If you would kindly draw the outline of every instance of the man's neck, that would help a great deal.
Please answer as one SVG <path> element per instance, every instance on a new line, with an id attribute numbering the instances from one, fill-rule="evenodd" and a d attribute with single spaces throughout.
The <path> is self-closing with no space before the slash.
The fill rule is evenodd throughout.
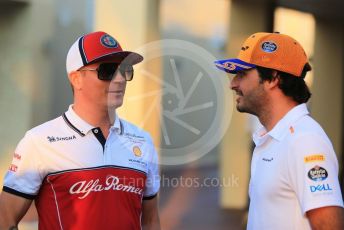
<path id="1" fill-rule="evenodd" d="M 275 101 L 266 106 L 266 108 L 258 116 L 259 119 L 261 123 L 265 128 L 268 132 L 272 130 L 277 123 L 292 109 L 299 104 L 296 103 L 296 102 L 288 98 L 286 98 L 288 99 Z"/>
<path id="2" fill-rule="evenodd" d="M 95 127 L 99 127 L 103 130 L 101 131 L 107 130 L 113 125 L 116 117 L 116 112 L 115 108 L 101 107 L 94 105 L 96 106 L 81 106 L 80 104 L 76 103 L 73 105 L 73 109 L 76 114 L 88 123 Z"/>

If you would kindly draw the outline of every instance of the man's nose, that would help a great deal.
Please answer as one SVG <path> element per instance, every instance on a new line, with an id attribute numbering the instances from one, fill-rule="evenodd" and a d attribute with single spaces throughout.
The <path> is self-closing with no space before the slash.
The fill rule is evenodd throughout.
<path id="1" fill-rule="evenodd" d="M 230 89 L 235 90 L 237 87 L 238 89 L 239 81 L 238 83 L 238 78 L 236 75 L 234 78 L 230 79 L 230 81 L 229 85 Z"/>
<path id="2" fill-rule="evenodd" d="M 116 71 L 114 74 L 114 76 L 112 80 L 112 82 L 122 83 L 126 81 L 125 78 L 120 71 Z"/>

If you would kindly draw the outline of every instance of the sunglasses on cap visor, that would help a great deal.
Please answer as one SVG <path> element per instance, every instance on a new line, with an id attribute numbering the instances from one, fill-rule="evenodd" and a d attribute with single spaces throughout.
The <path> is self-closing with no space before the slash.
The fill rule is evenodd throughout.
<path id="1" fill-rule="evenodd" d="M 134 71 L 133 67 L 132 65 L 116 63 L 102 63 L 96 69 L 92 69 L 86 68 L 80 69 L 77 71 L 97 71 L 98 77 L 99 80 L 110 81 L 114 79 L 117 74 L 118 70 L 122 76 L 123 77 L 124 77 L 126 81 L 130 81 L 133 79 Z"/>

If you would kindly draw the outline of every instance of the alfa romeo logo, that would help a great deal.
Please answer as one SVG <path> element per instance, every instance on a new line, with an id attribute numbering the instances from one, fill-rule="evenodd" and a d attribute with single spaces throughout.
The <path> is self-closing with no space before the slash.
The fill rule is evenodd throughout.
<path id="1" fill-rule="evenodd" d="M 105 46 L 106 47 L 110 48 L 114 48 L 118 47 L 118 43 L 117 42 L 114 38 L 107 34 L 104 35 L 100 38 L 101 42 L 101 44 Z"/>

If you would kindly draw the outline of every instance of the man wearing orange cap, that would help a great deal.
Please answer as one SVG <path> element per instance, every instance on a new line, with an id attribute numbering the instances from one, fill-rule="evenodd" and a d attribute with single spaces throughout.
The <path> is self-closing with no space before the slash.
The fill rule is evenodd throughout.
<path id="1" fill-rule="evenodd" d="M 15 229 L 18 223 L 24 215 L 34 199 L 39 217 L 39 229 L 82 229 L 93 230 L 104 229 L 119 230 L 160 229 L 157 200 L 160 183 L 157 154 L 149 134 L 117 116 L 116 109 L 122 105 L 127 82 L 133 79 L 133 65 L 143 61 L 142 56 L 133 52 L 123 51 L 119 43 L 109 34 L 102 32 L 95 32 L 79 37 L 71 47 L 67 55 L 66 66 L 69 80 L 72 86 L 74 97 L 74 102 L 62 116 L 29 130 L 17 146 L 12 163 L 5 177 L 3 189 L 0 198 L 0 230 Z"/>
<path id="2" fill-rule="evenodd" d="M 304 50 L 298 42 L 289 36 L 277 33 L 255 33 L 247 38 L 242 46 L 237 59 L 218 60 L 214 63 L 219 69 L 235 75 L 229 87 L 237 93 L 236 106 L 238 111 L 252 114 L 258 117 L 263 127 L 257 130 L 253 135 L 255 146 L 251 166 L 251 176 L 249 188 L 250 203 L 247 229 L 271 230 L 292 229 L 344 229 L 344 222 L 343 201 L 338 180 L 338 162 L 330 140 L 317 122 L 310 117 L 306 104 L 311 94 L 304 80 L 306 74 L 311 68 Z"/>

